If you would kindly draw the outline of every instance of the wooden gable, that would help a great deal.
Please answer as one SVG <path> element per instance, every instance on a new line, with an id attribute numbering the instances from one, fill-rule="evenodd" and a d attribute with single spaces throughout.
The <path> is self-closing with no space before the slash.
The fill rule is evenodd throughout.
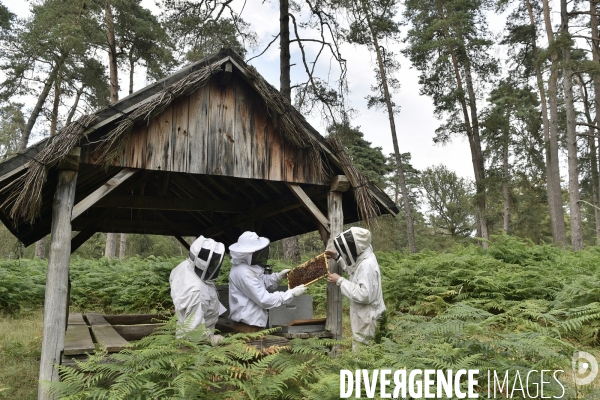
<path id="1" fill-rule="evenodd" d="M 113 165 L 117 166 L 162 171 L 225 176 L 286 182 L 325 185 L 330 184 L 326 178 L 319 179 L 316 166 L 311 162 L 309 151 L 295 147 L 287 141 L 261 98 L 242 78 L 234 73 L 228 83 L 223 84 L 221 75 L 214 76 L 208 83 L 189 96 L 177 99 L 149 124 L 136 127 L 126 140 L 122 154 Z M 100 163 L 97 145 L 82 146 L 82 163 L 93 164 Z"/>

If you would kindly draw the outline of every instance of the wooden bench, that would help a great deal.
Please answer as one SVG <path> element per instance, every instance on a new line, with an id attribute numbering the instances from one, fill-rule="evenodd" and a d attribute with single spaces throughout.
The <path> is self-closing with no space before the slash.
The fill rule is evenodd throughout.
<path id="1" fill-rule="evenodd" d="M 108 352 L 118 352 L 130 346 L 129 342 L 123 338 L 101 314 L 95 313 L 89 313 L 84 315 L 90 325 L 92 332 L 97 343 L 101 346 L 107 349 Z"/>

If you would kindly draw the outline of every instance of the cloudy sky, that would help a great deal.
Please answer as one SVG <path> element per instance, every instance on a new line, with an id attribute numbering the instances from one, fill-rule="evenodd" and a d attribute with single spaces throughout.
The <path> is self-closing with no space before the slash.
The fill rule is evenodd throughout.
<path id="1" fill-rule="evenodd" d="M 462 176 L 472 178 L 473 172 L 468 143 L 465 138 L 455 138 L 451 143 L 444 146 L 435 145 L 432 140 L 435 130 L 439 125 L 439 121 L 434 118 L 432 101 L 428 98 L 419 95 L 418 75 L 408 60 L 399 55 L 401 69 L 397 76 L 402 85 L 400 91 L 394 95 L 394 102 L 401 107 L 401 112 L 396 117 L 396 124 L 401 152 L 411 152 L 413 165 L 418 169 L 423 169 L 433 165 L 444 164 Z M 365 97 L 370 93 L 370 87 L 374 82 L 375 59 L 365 47 L 343 44 L 342 55 L 347 59 L 348 77 L 350 96 L 350 105 L 358 111 L 352 124 L 361 127 L 366 139 L 383 148 L 384 153 L 392 153 L 393 149 L 387 113 L 382 110 L 368 110 Z M 242 16 L 249 23 L 261 41 L 255 50 L 246 55 L 248 59 L 261 52 L 279 30 L 278 2 L 274 1 L 261 2 L 254 0 L 244 5 Z M 264 77 L 275 87 L 279 87 L 279 73 L 278 48 L 275 43 L 265 54 L 251 62 Z M 28 15 L 29 2 L 23 2 L 2 0 L 7 7 L 20 16 Z M 304 67 L 299 62 L 299 51 L 296 46 L 292 51 L 292 63 L 297 63 L 292 69 L 292 84 L 299 79 Z M 494 34 L 501 34 L 503 23 L 502 18 L 491 18 L 490 27 Z M 320 132 L 325 133 L 325 127 L 317 117 L 308 119 Z M 145 86 L 145 73 L 138 72 L 135 90 Z M 154 4 L 154 0 L 143 0 L 141 4 L 157 13 L 158 9 Z M 320 67 L 322 75 L 327 73 L 329 59 L 326 57 Z M 392 51 L 399 53 L 403 45 L 399 43 L 392 46 Z M 238 10 L 242 9 L 243 2 L 236 0 Z"/>

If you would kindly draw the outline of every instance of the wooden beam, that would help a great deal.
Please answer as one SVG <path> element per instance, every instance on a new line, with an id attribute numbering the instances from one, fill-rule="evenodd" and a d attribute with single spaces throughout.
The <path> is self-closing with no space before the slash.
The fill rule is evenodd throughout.
<path id="1" fill-rule="evenodd" d="M 293 195 L 288 195 L 273 201 L 260 205 L 245 212 L 207 229 L 203 230 L 202 234 L 207 237 L 215 236 L 224 232 L 228 229 L 245 222 L 253 222 L 259 220 L 263 220 L 269 217 L 288 211 L 301 207 L 302 207 L 302 203 L 298 202 L 297 198 Z M 314 197 L 318 197 L 323 195 L 322 191 L 315 187 L 307 192 Z"/>
<path id="2" fill-rule="evenodd" d="M 52 217 L 51 240 L 46 281 L 42 338 L 42 346 L 38 385 L 38 399 L 49 400 L 54 399 L 49 387 L 45 382 L 59 382 L 58 370 L 54 366 L 60 364 L 65 343 L 65 328 L 67 321 L 68 283 L 71 237 L 71 222 L 70 218 L 74 202 L 80 154 L 81 149 L 77 147 L 72 150 L 59 165 L 58 182 L 54 198 L 52 210 Z"/>
<path id="3" fill-rule="evenodd" d="M 135 169 L 125 168 L 120 171 L 106 183 L 78 203 L 73 209 L 71 220 L 72 221 L 95 204 L 100 200 L 122 184 L 140 170 Z"/>
<path id="4" fill-rule="evenodd" d="M 174 235 L 174 236 L 180 243 L 184 248 L 189 251 L 190 249 L 190 244 L 187 243 L 184 238 L 180 235 Z"/>
<path id="5" fill-rule="evenodd" d="M 350 183 L 348 179 L 345 175 L 337 175 L 332 178 L 331 185 L 331 191 L 343 192 L 347 191 L 350 187 Z"/>
<path id="6" fill-rule="evenodd" d="M 76 236 L 71 239 L 71 254 L 72 254 L 82 245 L 97 232 L 96 231 L 95 229 L 88 229 L 86 230 L 80 231 Z"/>
<path id="7" fill-rule="evenodd" d="M 294 184 L 286 183 L 288 187 L 296 197 L 308 210 L 329 233 L 330 231 L 330 223 L 328 218 L 323 215 L 323 214 L 309 197 L 300 186 Z"/>
<path id="8" fill-rule="evenodd" d="M 198 223 L 182 222 L 149 221 L 140 220 L 108 219 L 103 219 L 98 221 L 96 227 L 98 232 L 111 232 L 132 233 L 138 233 L 143 231 L 148 232 L 164 232 L 165 235 L 173 235 L 173 232 L 181 232 L 187 236 L 190 231 L 192 236 L 194 232 L 198 232 L 201 228 Z"/>
<path id="9" fill-rule="evenodd" d="M 242 213 L 247 207 L 236 201 L 226 200 L 218 201 L 207 199 L 181 198 L 174 198 L 154 196 L 130 196 L 119 195 L 115 196 L 108 196 L 98 201 L 94 206 L 97 207 L 123 208 L 152 210 L 173 211 L 201 211 L 231 213 Z"/>

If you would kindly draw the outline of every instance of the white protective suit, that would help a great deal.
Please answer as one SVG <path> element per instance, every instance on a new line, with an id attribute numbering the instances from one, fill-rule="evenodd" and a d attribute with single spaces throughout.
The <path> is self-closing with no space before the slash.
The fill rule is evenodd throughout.
<path id="1" fill-rule="evenodd" d="M 281 305 L 290 303 L 294 297 L 291 291 L 269 293 L 267 289 L 274 290 L 278 287 L 283 277 L 276 273 L 272 274 L 264 274 L 263 268 L 257 265 L 251 265 L 252 253 L 241 253 L 230 250 L 232 266 L 229 278 L 229 297 L 230 319 L 253 326 L 266 327 L 268 316 L 267 310 Z"/>
<path id="2" fill-rule="evenodd" d="M 217 292 L 213 280 L 202 280 L 198 275 L 195 269 L 197 265 L 191 260 L 193 254 L 196 258 L 201 250 L 216 243 L 210 239 L 206 239 L 201 236 L 190 247 L 190 257 L 173 269 L 170 275 L 170 280 L 171 294 L 180 325 L 185 327 L 187 331 L 191 331 L 197 328 L 200 324 L 205 324 L 207 329 L 214 329 L 220 315 L 227 310 L 219 301 Z M 220 244 L 223 249 L 224 253 L 224 246 Z M 215 279 L 216 275 L 211 278 Z"/>
<path id="3" fill-rule="evenodd" d="M 378 319 L 386 309 L 383 299 L 380 269 L 371 245 L 371 235 L 369 231 L 362 228 L 353 227 L 336 237 L 334 243 L 340 255 L 338 261 L 343 270 L 349 274 L 349 279 L 340 277 L 336 283 L 340 288 L 343 295 L 350 299 L 350 317 L 353 336 L 353 341 L 369 345 L 370 339 L 374 337 Z M 352 234 L 354 245 L 344 246 L 341 236 Z"/>

